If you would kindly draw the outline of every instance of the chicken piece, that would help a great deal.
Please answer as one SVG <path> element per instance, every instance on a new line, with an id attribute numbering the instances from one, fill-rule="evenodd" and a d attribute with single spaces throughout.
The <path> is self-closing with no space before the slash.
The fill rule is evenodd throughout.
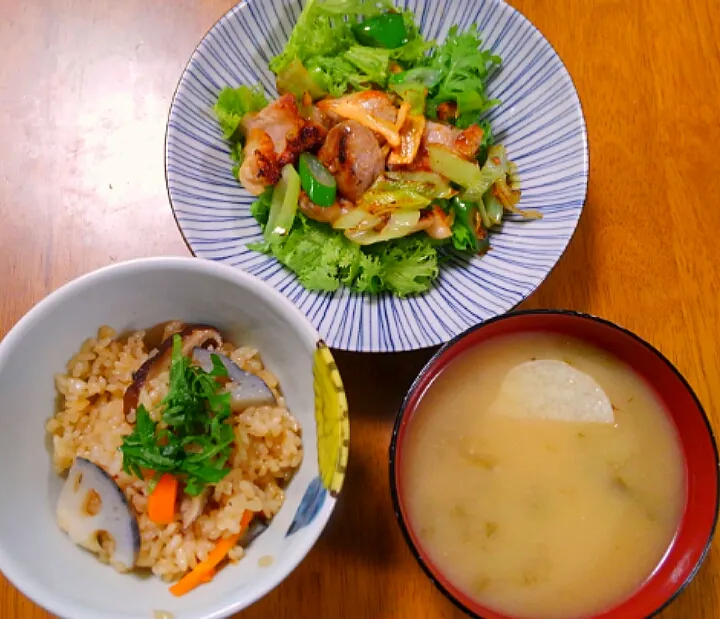
<path id="1" fill-rule="evenodd" d="M 427 121 L 423 141 L 424 145 L 431 144 L 437 144 L 445 146 L 449 149 L 453 149 L 455 140 L 460 130 L 450 125 L 431 121 Z"/>
<path id="2" fill-rule="evenodd" d="M 443 146 L 470 160 L 474 156 L 481 144 L 484 134 L 483 130 L 477 125 L 472 125 L 464 130 L 449 125 L 428 121 L 425 129 L 424 144 L 438 144 Z"/>
<path id="3" fill-rule="evenodd" d="M 442 145 L 465 159 L 472 160 L 477 152 L 482 142 L 484 135 L 482 128 L 477 125 L 472 125 L 465 130 L 461 130 L 453 126 L 432 121 L 426 121 L 423 138 L 414 158 L 410 163 L 406 163 L 404 158 L 400 159 L 392 156 L 388 159 L 388 167 L 392 170 L 417 171 L 431 171 L 427 149 L 428 144 L 435 144 Z"/>
<path id="4" fill-rule="evenodd" d="M 343 120 L 338 115 L 329 111 L 327 112 L 322 111 L 317 105 L 311 104 L 305 107 L 307 111 L 305 115 L 306 119 L 313 123 L 322 127 L 329 131 L 334 126 Z"/>
<path id="5" fill-rule="evenodd" d="M 306 121 L 299 114 L 295 98 L 292 94 L 285 94 L 259 112 L 248 114 L 243 118 L 242 125 L 243 129 L 247 135 L 254 129 L 260 129 L 266 132 L 272 140 L 276 154 L 280 155 L 285 149 L 288 135 L 299 130 Z"/>
<path id="6" fill-rule="evenodd" d="M 425 231 L 431 238 L 440 240 L 452 237 L 452 230 L 453 216 L 444 212 L 439 206 L 433 205 L 432 209 L 423 212 L 420 219 L 412 231 L 412 232 Z"/>
<path id="7" fill-rule="evenodd" d="M 242 128 L 246 135 L 245 158 L 237 176 L 247 190 L 255 195 L 259 195 L 266 187 L 278 183 L 283 165 L 296 163 L 300 153 L 317 148 L 324 141 L 328 131 L 321 125 L 301 117 L 294 96 L 287 93 L 262 110 L 245 116 L 242 123 Z"/>
<path id="8" fill-rule="evenodd" d="M 269 134 L 261 129 L 256 128 L 249 131 L 245 148 L 245 158 L 239 169 L 238 177 L 245 189 L 254 195 L 260 195 L 267 186 L 275 185 L 279 181 L 281 169 L 278 163 L 278 159 L 273 146 L 273 142 Z"/>
<path id="9" fill-rule="evenodd" d="M 372 131 L 356 121 L 350 120 L 341 123 L 331 129 L 323 146 L 318 153 L 320 160 L 336 178 L 339 194 L 355 203 L 385 169 L 385 161 L 379 143 Z"/>
<path id="10" fill-rule="evenodd" d="M 287 164 L 296 164 L 301 153 L 314 150 L 324 142 L 328 132 L 324 127 L 311 122 L 306 122 L 296 130 L 292 130 L 286 137 L 286 145 L 284 151 L 278 156 L 278 164 L 281 167 Z"/>
<path id="11" fill-rule="evenodd" d="M 387 94 L 379 91 L 369 90 L 334 99 L 323 99 L 318 104 L 318 108 L 325 113 L 334 113 L 343 118 L 356 121 L 381 136 L 394 148 L 400 145 L 400 135 L 396 126 L 398 111 Z"/>
<path id="12" fill-rule="evenodd" d="M 341 199 L 336 201 L 331 205 L 327 207 L 320 206 L 311 201 L 305 192 L 301 191 L 299 202 L 299 208 L 301 212 L 309 218 L 315 221 L 332 224 L 354 207 L 352 203 L 346 200 Z"/>
<path id="13" fill-rule="evenodd" d="M 180 509 L 182 520 L 183 529 L 189 528 L 197 519 L 202 513 L 207 503 L 209 496 L 210 488 L 206 488 L 201 494 L 195 496 L 185 495 L 184 496 L 181 502 Z"/>
<path id="14" fill-rule="evenodd" d="M 484 136 L 484 131 L 480 126 L 473 124 L 458 135 L 455 140 L 455 150 L 469 159 L 474 158 L 482 143 Z"/>
<path id="15" fill-rule="evenodd" d="M 434 239 L 444 239 L 452 237 L 453 233 L 451 228 L 453 221 L 452 215 L 445 213 L 438 205 L 433 205 L 432 212 L 432 222 L 426 231 L 429 236 Z"/>
<path id="16" fill-rule="evenodd" d="M 425 117 L 421 115 L 409 115 L 400 133 L 401 143 L 399 148 L 393 149 L 388 159 L 388 164 L 392 165 L 407 164 L 411 164 L 415 159 L 419 151 L 424 133 L 426 122 Z"/>

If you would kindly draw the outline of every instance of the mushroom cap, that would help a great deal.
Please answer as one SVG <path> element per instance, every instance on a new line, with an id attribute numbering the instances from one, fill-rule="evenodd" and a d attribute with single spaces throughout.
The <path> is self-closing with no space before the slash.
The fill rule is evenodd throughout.
<path id="1" fill-rule="evenodd" d="M 137 408 L 140 393 L 144 385 L 170 366 L 172 358 L 172 346 L 174 336 L 170 336 L 161 343 L 155 354 L 148 358 L 134 374 L 132 384 L 126 389 L 123 400 L 123 409 L 126 416 L 133 410 Z M 181 336 L 183 356 L 187 356 L 195 348 L 207 345 L 211 343 L 217 348 L 221 347 L 223 340 L 219 331 L 212 326 L 199 324 L 185 326 L 177 335 Z"/>

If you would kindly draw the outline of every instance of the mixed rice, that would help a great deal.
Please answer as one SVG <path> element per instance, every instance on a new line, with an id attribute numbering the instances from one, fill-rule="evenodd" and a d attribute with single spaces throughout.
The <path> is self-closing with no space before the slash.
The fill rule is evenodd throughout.
<path id="1" fill-rule="evenodd" d="M 67 372 L 54 377 L 60 401 L 58 412 L 47 422 L 47 430 L 52 436 L 53 463 L 58 474 L 65 475 L 77 457 L 86 458 L 106 471 L 122 491 L 136 515 L 141 547 L 134 567 L 148 570 L 168 581 L 177 579 L 206 559 L 218 540 L 239 533 L 243 514 L 249 509 L 260 519 L 269 519 L 279 511 L 284 499 L 283 489 L 302 461 L 301 427 L 287 409 L 276 378 L 264 366 L 256 349 L 224 343 L 218 351 L 226 355 L 241 369 L 260 377 L 277 397 L 274 405 L 253 406 L 232 414 L 227 423 L 233 424 L 234 440 L 228 464 L 231 470 L 221 481 L 208 487 L 202 500 L 180 492 L 174 521 L 165 525 L 157 524 L 148 517 L 148 483 L 123 470 L 123 454 L 120 450 L 124 437 L 132 432 L 135 424 L 135 411 L 125 415 L 122 396 L 133 381 L 133 375 L 153 352 L 147 349 L 145 331 L 137 331 L 121 338 L 108 325 L 98 329 L 97 337 L 86 340 L 67 364 Z M 138 399 L 157 421 L 158 406 L 168 392 L 169 372 L 165 370 L 147 382 Z M 235 545 L 227 557 L 237 562 L 244 554 L 242 545 Z M 170 337 L 183 326 L 178 323 L 167 323 L 163 339 Z M 110 554 L 105 550 L 98 553 L 101 560 L 108 562 Z"/>

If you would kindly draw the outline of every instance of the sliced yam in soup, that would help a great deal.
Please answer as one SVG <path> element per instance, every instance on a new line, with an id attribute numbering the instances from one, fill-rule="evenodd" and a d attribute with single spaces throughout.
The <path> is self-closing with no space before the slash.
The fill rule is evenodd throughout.
<path id="1" fill-rule="evenodd" d="M 607 395 L 594 378 L 563 361 L 548 359 L 527 361 L 514 366 L 505 376 L 501 384 L 499 395 L 492 405 L 489 412 L 493 414 L 511 415 L 515 417 L 576 422 L 614 423 L 613 408 Z"/>

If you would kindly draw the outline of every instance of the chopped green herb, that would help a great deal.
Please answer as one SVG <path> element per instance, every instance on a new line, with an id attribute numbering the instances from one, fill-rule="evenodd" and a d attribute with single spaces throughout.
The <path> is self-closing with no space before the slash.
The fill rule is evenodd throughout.
<path id="1" fill-rule="evenodd" d="M 213 367 L 209 373 L 191 363 L 190 358 L 183 356 L 181 338 L 174 335 L 168 393 L 161 403 L 161 422 L 154 421 L 146 408 L 141 404 L 136 411 L 136 425 L 132 433 L 124 437 L 120 450 L 123 454 L 123 470 L 143 479 L 143 468 L 156 473 L 149 483 L 151 488 L 162 473 L 173 473 L 185 482 L 185 491 L 192 496 L 201 493 L 207 484 L 219 482 L 230 470 L 227 464 L 234 436 L 232 426 L 226 422 L 231 415 L 230 394 L 221 391 L 222 386 L 217 379 L 227 377 L 227 370 L 217 355 L 211 355 Z"/>

